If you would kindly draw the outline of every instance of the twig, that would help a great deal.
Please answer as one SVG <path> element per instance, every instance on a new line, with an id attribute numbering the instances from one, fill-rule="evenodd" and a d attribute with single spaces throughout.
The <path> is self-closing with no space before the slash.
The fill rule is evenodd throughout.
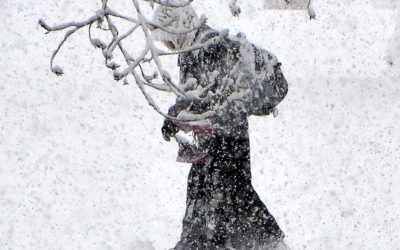
<path id="1" fill-rule="evenodd" d="M 138 24 L 139 22 L 136 18 L 130 17 L 120 14 L 117 12 L 108 7 L 107 6 L 104 10 L 105 14 L 120 18 L 121 19 Z"/>
<path id="2" fill-rule="evenodd" d="M 53 63 L 56 56 L 65 42 L 72 34 L 76 32 L 79 28 L 75 28 L 73 29 L 68 31 L 65 35 L 63 39 L 59 44 L 55 51 L 53 53 L 51 57 L 50 64 L 51 69 L 53 72 L 54 73 L 58 75 L 62 75 L 63 73 L 62 69 L 58 66 L 54 66 Z"/>
<path id="3" fill-rule="evenodd" d="M 182 98 L 188 98 L 184 92 L 172 82 L 169 73 L 163 69 L 159 56 L 183 53 L 199 49 L 218 41 L 216 38 L 199 45 L 192 46 L 186 49 L 170 53 L 160 51 L 155 45 L 149 30 L 149 26 L 155 27 L 173 35 L 180 35 L 189 33 L 198 30 L 207 20 L 203 15 L 196 26 L 188 30 L 182 30 L 170 28 L 166 28 L 154 23 L 146 18 L 142 13 L 139 6 L 138 0 L 132 0 L 137 12 L 137 18 L 131 17 L 118 13 L 107 6 L 109 0 L 102 0 L 102 8 L 96 12 L 96 14 L 83 21 L 63 23 L 59 25 L 51 26 L 40 19 L 39 24 L 49 33 L 55 31 L 59 31 L 71 28 L 65 32 L 63 40 L 58 44 L 57 48 L 51 56 L 50 65 L 52 72 L 58 75 L 62 75 L 63 71 L 61 67 L 54 65 L 54 61 L 61 48 L 74 32 L 82 28 L 88 26 L 88 34 L 91 44 L 98 48 L 102 49 L 105 60 L 105 65 L 113 70 L 114 80 L 119 80 L 124 79 L 124 84 L 128 84 L 127 76 L 131 74 L 148 103 L 151 106 L 161 115 L 172 120 L 188 122 L 208 119 L 215 115 L 213 111 L 198 115 L 191 115 L 178 118 L 169 116 L 162 111 L 147 92 L 145 86 L 151 87 L 157 90 L 172 92 Z M 127 52 L 123 46 L 122 41 L 131 35 L 140 26 L 146 38 L 146 46 L 138 57 L 134 58 Z M 164 83 L 160 84 L 153 83 L 152 80 L 157 78 L 157 74 L 147 77 L 140 63 L 154 61 Z M 112 40 L 107 45 L 99 39 L 93 37 L 92 31 L 93 23 L 98 21 L 98 28 L 102 30 L 109 31 L 112 35 Z M 114 17 L 134 23 L 134 25 L 125 33 L 120 36 L 117 28 L 112 21 L 110 17 Z M 113 51 L 117 46 L 122 54 L 128 67 L 121 71 L 115 70 L 120 66 L 115 62 L 110 61 L 113 57 Z M 185 6 L 194 0 L 158 0 L 153 2 L 165 5 L 177 7 Z M 102 28 L 102 22 L 107 21 L 108 28 Z M 140 69 L 141 75 L 136 71 L 137 67 Z M 149 54 L 150 57 L 145 57 Z"/>
<path id="4" fill-rule="evenodd" d="M 141 25 L 137 24 L 130 29 L 124 34 L 120 36 L 119 36 L 115 39 L 113 39 L 113 40 L 108 47 L 108 49 L 111 53 L 114 50 L 118 43 L 122 41 L 124 39 L 131 35 L 131 34 Z"/>
<path id="5" fill-rule="evenodd" d="M 81 28 L 94 22 L 95 21 L 100 19 L 99 15 L 97 14 L 93 16 L 84 21 L 78 22 L 70 22 L 58 25 L 52 26 L 48 25 L 43 19 L 39 19 L 39 23 L 43 28 L 47 30 L 47 32 L 59 31 L 69 27 L 73 27 L 73 26 L 77 28 Z"/>

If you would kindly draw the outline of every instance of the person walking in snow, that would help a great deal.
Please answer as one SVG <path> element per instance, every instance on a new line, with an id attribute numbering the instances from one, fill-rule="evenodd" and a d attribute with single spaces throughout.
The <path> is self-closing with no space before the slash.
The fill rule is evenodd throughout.
<path id="1" fill-rule="evenodd" d="M 191 6 L 175 8 L 159 5 L 154 14 L 152 32 L 154 38 L 164 43 L 169 49 L 183 52 L 179 53 L 178 65 L 180 69 L 180 86 L 187 97 L 178 97 L 175 104 L 169 109 L 169 116 L 179 118 L 191 115 L 199 115 L 214 111 L 215 115 L 205 120 L 194 122 L 183 122 L 172 119 L 166 119 L 161 129 L 164 139 L 168 141 L 177 135 L 180 130 L 193 133 L 194 144 L 181 143 L 177 160 L 193 163 L 188 178 L 186 210 L 181 238 L 174 249 L 285 249 L 283 242 L 284 234 L 251 185 L 250 146 L 248 128 L 248 116 L 253 115 L 260 116 L 275 113 L 276 107 L 287 94 L 288 86 L 280 67 L 281 65 L 273 54 L 250 43 L 243 34 L 228 36 L 205 25 L 194 30 L 199 21 L 195 12 Z M 177 35 L 168 34 L 162 29 L 172 29 L 180 31 Z M 190 49 L 202 44 L 207 44 L 199 49 Z M 216 42 L 208 43 L 212 38 Z"/>

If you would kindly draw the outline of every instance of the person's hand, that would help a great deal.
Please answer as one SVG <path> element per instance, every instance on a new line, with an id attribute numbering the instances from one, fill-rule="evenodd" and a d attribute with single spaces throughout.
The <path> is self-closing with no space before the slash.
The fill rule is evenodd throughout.
<path id="1" fill-rule="evenodd" d="M 179 128 L 178 127 L 173 121 L 169 119 L 165 119 L 164 124 L 161 129 L 163 137 L 166 141 L 170 141 L 170 137 L 173 137 L 175 134 L 179 132 Z"/>

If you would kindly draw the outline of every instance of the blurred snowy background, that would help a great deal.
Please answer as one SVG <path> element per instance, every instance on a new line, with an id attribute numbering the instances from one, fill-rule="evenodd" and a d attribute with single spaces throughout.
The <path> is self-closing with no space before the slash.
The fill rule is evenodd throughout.
<path id="1" fill-rule="evenodd" d="M 163 119 L 149 107 L 134 84 L 123 86 L 113 80 L 111 72 L 103 66 L 102 55 L 92 47 L 83 31 L 77 33 L 61 52 L 56 62 L 66 69 L 63 78 L 51 73 L 48 66 L 51 53 L 62 38 L 62 33 L 46 35 L 36 22 L 43 17 L 50 25 L 72 20 L 83 20 L 100 7 L 99 1 L 66 1 L 0 0 L 3 12 L 0 22 L 0 178 L 0 249 L 168 249 L 174 246 L 180 235 L 185 206 L 186 182 L 189 165 L 175 162 L 177 145 L 163 141 L 159 130 Z M 209 24 L 218 29 L 229 28 L 232 34 L 245 32 L 249 40 L 273 52 L 282 61 L 284 73 L 290 85 L 288 96 L 279 107 L 280 114 L 277 118 L 265 117 L 251 118 L 252 168 L 254 186 L 287 235 L 287 243 L 293 249 L 399 249 L 400 242 L 400 1 L 382 0 L 355 0 L 351 1 L 315 0 L 313 5 L 318 19 L 310 21 L 305 10 L 267 10 L 264 0 L 238 1 L 243 11 L 239 19 L 231 16 L 227 0 L 198 1 L 194 3 L 195 8 L 209 17 Z M 130 1 L 114 0 L 116 6 L 127 14 L 132 9 Z M 167 61 L 168 67 L 177 78 L 176 57 Z M 165 109 L 172 98 L 160 97 L 159 100 Z"/>

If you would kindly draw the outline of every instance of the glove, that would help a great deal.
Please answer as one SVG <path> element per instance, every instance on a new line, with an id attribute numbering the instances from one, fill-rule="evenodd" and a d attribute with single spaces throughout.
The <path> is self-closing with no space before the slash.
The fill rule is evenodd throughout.
<path id="1" fill-rule="evenodd" d="M 170 141 L 170 137 L 174 136 L 175 134 L 179 132 L 179 128 L 173 121 L 169 119 L 165 119 L 164 124 L 162 127 L 161 131 L 163 136 L 164 140 L 169 141 Z"/>

